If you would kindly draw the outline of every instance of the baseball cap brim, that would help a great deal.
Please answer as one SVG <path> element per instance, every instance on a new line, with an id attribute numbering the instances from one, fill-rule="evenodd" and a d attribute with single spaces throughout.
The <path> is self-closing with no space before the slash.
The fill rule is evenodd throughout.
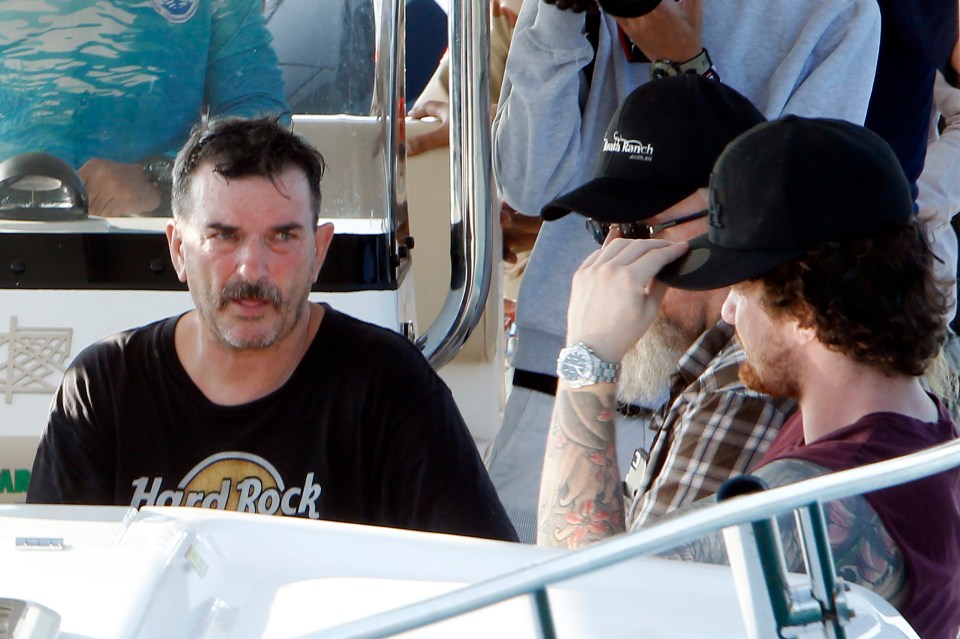
<path id="1" fill-rule="evenodd" d="M 667 265 L 656 275 L 656 279 L 673 288 L 700 291 L 718 289 L 758 277 L 785 263 L 798 258 L 805 254 L 805 249 L 755 250 L 731 249 L 710 244 L 708 235 L 704 234 L 689 241 L 689 251 L 675 261 Z"/>
<path id="2" fill-rule="evenodd" d="M 660 185 L 645 184 L 616 178 L 597 177 L 583 185 L 555 199 L 542 208 L 540 215 L 547 221 L 553 221 L 573 212 L 601 221 L 614 223 L 638 221 L 651 217 L 672 206 L 697 189 L 686 186 Z"/>

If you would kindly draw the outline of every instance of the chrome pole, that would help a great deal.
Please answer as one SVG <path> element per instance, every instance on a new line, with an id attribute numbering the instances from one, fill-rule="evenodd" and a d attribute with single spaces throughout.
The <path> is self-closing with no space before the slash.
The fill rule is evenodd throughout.
<path id="1" fill-rule="evenodd" d="M 490 122 L 489 68 L 489 10 L 486 0 L 453 0 L 449 5 L 450 80 L 451 238 L 451 281 L 447 297 L 436 319 L 417 342 L 434 368 L 440 368 L 455 356 L 479 321 L 489 292 L 493 268 L 493 221 L 497 213 L 492 174 Z"/>

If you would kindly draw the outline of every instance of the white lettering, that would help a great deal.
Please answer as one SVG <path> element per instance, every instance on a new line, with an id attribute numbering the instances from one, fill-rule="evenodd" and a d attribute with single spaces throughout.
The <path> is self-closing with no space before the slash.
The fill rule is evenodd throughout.
<path id="1" fill-rule="evenodd" d="M 292 505 L 291 501 L 294 497 L 298 497 L 301 493 L 301 488 L 291 488 L 284 493 L 281 502 L 281 511 L 283 515 L 289 516 L 293 516 L 297 514 L 296 508 Z"/>
<path id="2" fill-rule="evenodd" d="M 262 494 L 257 501 L 258 511 L 259 513 L 273 515 L 279 510 L 281 503 L 281 497 L 279 491 L 275 488 L 267 488 Z"/>
<path id="3" fill-rule="evenodd" d="M 240 496 L 239 502 L 237 508 L 237 512 L 257 512 L 256 505 L 256 500 L 262 491 L 262 481 L 256 477 L 250 477 L 238 483 L 236 490 Z"/>
<path id="4" fill-rule="evenodd" d="M 201 505 L 205 508 L 209 508 L 225 510 L 227 505 L 229 496 L 231 481 L 229 478 L 223 478 L 221 486 L 221 490 L 217 493 L 210 493 L 205 496 Z"/>
<path id="5" fill-rule="evenodd" d="M 313 483 L 314 473 L 310 472 L 306 476 L 303 489 L 303 497 L 298 508 L 298 513 L 302 514 L 308 510 L 308 517 L 312 519 L 319 519 L 320 515 L 317 509 L 317 505 L 321 492 L 321 485 Z"/>
<path id="6" fill-rule="evenodd" d="M 654 151 L 653 145 L 649 143 L 645 144 L 638 140 L 634 140 L 623 138 L 618 131 L 614 132 L 612 140 L 604 138 L 603 147 L 603 152 L 623 153 L 630 154 L 632 159 L 649 160 L 649 157 L 653 155 Z"/>
<path id="7" fill-rule="evenodd" d="M 143 505 L 200 507 L 225 510 L 229 507 L 237 511 L 273 515 L 300 516 L 315 519 L 321 519 L 320 499 L 322 492 L 321 484 L 315 482 L 316 473 L 307 472 L 302 485 L 285 488 L 282 476 L 270 463 L 263 459 L 249 454 L 232 452 L 213 455 L 197 465 L 185 475 L 175 489 L 162 490 L 163 478 L 142 477 L 132 482 L 134 490 L 133 506 L 138 507 Z M 247 476 L 225 476 L 218 464 L 222 459 L 235 458 L 256 462 L 256 466 L 267 472 L 262 473 L 253 471 Z M 219 488 L 218 493 L 195 489 L 196 486 L 215 486 L 218 482 Z"/>
<path id="8" fill-rule="evenodd" d="M 178 506 L 182 503 L 183 491 L 177 490 L 165 490 L 159 494 L 156 505 L 163 506 Z"/>
<path id="9" fill-rule="evenodd" d="M 154 477 L 148 492 L 147 487 L 148 477 L 140 477 L 131 483 L 136 488 L 130 505 L 135 508 L 155 505 L 161 487 L 162 481 L 162 477 Z"/>

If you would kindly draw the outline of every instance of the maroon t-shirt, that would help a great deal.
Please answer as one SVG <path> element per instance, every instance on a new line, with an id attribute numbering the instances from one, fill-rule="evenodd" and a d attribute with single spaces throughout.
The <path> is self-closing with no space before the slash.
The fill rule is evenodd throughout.
<path id="1" fill-rule="evenodd" d="M 900 608 L 900 612 L 923 639 L 956 639 L 960 628 L 960 470 L 955 468 L 939 474 L 865 495 L 903 555 L 910 589 L 907 601 Z M 763 466 L 777 459 L 799 459 L 836 471 L 843 470 L 911 453 L 958 438 L 958 429 L 943 407 L 939 405 L 940 421 L 929 423 L 894 413 L 874 413 L 808 446 L 804 443 L 802 417 L 799 412 L 786 422 L 759 465 Z"/>

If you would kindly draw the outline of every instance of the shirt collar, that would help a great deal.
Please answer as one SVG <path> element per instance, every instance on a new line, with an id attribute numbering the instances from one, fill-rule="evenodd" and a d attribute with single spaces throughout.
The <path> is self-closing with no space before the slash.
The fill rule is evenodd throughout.
<path id="1" fill-rule="evenodd" d="M 691 384 L 702 375 L 709 365 L 734 337 L 735 332 L 733 327 L 721 319 L 716 325 L 706 330 L 691 346 L 679 361 L 678 375 L 685 387 Z"/>

